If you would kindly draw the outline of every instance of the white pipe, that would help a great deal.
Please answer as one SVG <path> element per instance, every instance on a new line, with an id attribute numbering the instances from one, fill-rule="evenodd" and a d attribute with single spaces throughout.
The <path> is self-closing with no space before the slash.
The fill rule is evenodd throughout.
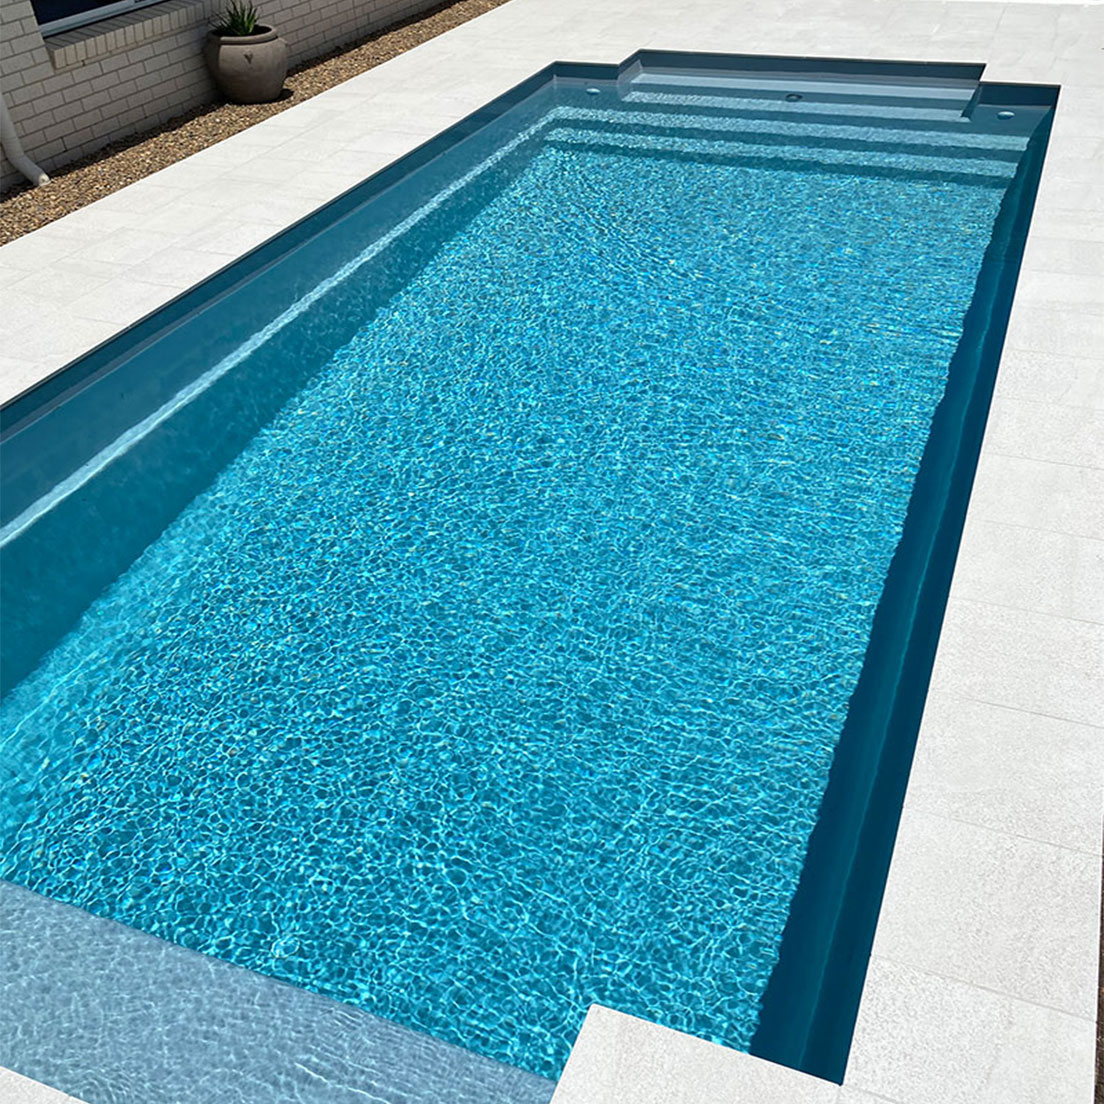
<path id="1" fill-rule="evenodd" d="M 25 154 L 13 124 L 5 101 L 0 93 L 0 146 L 15 168 L 36 186 L 40 186 L 49 182 L 49 176 Z"/>

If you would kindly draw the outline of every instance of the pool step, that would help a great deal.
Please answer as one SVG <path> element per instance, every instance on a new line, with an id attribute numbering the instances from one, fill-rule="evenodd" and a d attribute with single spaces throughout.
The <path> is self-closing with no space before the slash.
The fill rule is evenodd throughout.
<path id="1" fill-rule="evenodd" d="M 805 139 L 818 144 L 847 143 L 857 147 L 906 148 L 902 153 L 926 149 L 938 153 L 957 153 L 964 156 L 980 156 L 1017 161 L 1028 142 L 1027 135 L 966 130 L 949 132 L 864 125 L 859 121 L 841 124 L 813 118 L 767 119 L 710 114 L 666 113 L 658 121 L 654 112 L 634 110 L 631 105 L 598 110 L 570 107 L 558 107 L 552 114 L 556 120 L 569 121 L 576 126 L 619 133 L 625 130 L 683 134 L 688 137 L 747 138 L 756 141 Z"/>
<path id="2" fill-rule="evenodd" d="M 755 96 L 776 99 L 797 95 L 805 99 L 857 103 L 914 105 L 925 102 L 934 107 L 960 113 L 966 109 L 974 97 L 977 85 L 975 81 L 918 82 L 865 79 L 841 79 L 828 76 L 781 74 L 770 77 L 760 74 L 700 74 L 691 78 L 685 73 L 646 72 L 625 82 L 623 86 L 628 93 L 671 93 L 685 95 L 711 94 L 738 97 Z"/>
<path id="3" fill-rule="evenodd" d="M 627 110 L 645 110 L 659 121 L 669 116 L 700 116 L 711 120 L 721 118 L 752 121 L 770 124 L 802 122 L 892 131 L 896 133 L 911 131 L 945 134 L 950 136 L 986 134 L 998 138 L 1029 138 L 1041 117 L 1038 112 L 1018 111 L 1012 117 L 1002 116 L 991 110 L 980 113 L 973 109 L 970 116 L 951 116 L 922 107 L 912 107 L 799 101 L 791 103 L 783 100 L 703 96 L 691 97 L 649 96 L 631 96 L 617 102 L 610 96 L 602 105 Z"/>
<path id="4" fill-rule="evenodd" d="M 662 154 L 755 163 L 770 163 L 772 167 L 812 168 L 842 172 L 874 171 L 879 174 L 910 173 L 957 179 L 967 182 L 1005 187 L 1016 173 L 1016 161 L 869 149 L 848 149 L 824 145 L 770 143 L 722 135 L 715 138 L 692 138 L 681 134 L 657 133 L 638 133 L 589 129 L 584 126 L 557 124 L 545 132 L 544 139 L 547 144 L 560 148 L 583 148 L 598 152 L 641 154 Z"/>
<path id="5" fill-rule="evenodd" d="M 877 103 L 862 103 L 846 100 L 822 99 L 805 99 L 790 101 L 781 96 L 755 95 L 717 95 L 712 93 L 686 90 L 678 92 L 659 91 L 653 92 L 632 91 L 623 97 L 624 103 L 646 105 L 652 108 L 676 108 L 690 110 L 756 114 L 779 117 L 811 115 L 836 117 L 844 121 L 857 118 L 868 120 L 870 124 L 942 124 L 951 128 L 965 127 L 969 122 L 960 109 L 940 107 L 921 102 Z"/>
<path id="6" fill-rule="evenodd" d="M 328 998 L 177 945 L 0 880 L 0 916 L 10 953 L 5 956 L 4 1016 L 0 1021 L 0 1042 L 25 1039 L 7 1053 L 26 1059 L 20 1072 L 91 1100 L 172 1101 L 176 1104 L 274 1104 L 356 1104 L 384 1100 L 420 1104 L 547 1104 L 555 1086 L 549 1081 Z"/>

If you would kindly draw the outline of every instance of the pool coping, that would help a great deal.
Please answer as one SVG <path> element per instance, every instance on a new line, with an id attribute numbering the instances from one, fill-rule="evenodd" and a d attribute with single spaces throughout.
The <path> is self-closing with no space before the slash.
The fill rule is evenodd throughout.
<path id="1" fill-rule="evenodd" d="M 618 63 L 640 48 L 842 58 L 985 62 L 984 80 L 1060 84 L 1062 91 L 1017 291 L 846 1075 L 842 1087 L 604 1009 L 592 1009 L 554 1097 L 555 1104 L 739 1100 L 914 1104 L 960 1101 L 1087 1103 L 1092 1099 L 1104 761 L 1104 132 L 1104 7 L 1087 5 L 821 0 L 759 7 L 747 0 L 719 9 L 707 0 L 607 0 L 599 12 L 579 0 L 515 0 L 210 148 L 0 248 L 0 398 L 12 398 L 553 61 Z M 235 214 L 263 188 L 264 211 Z"/>

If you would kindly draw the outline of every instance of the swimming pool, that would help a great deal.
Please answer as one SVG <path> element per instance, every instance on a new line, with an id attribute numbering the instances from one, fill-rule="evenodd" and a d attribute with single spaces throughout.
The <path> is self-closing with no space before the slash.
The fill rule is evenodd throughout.
<path id="1" fill-rule="evenodd" d="M 592 1000 L 735 1046 L 838 1064 L 838 1041 L 808 1058 L 825 982 L 847 957 L 833 942 L 838 928 L 855 945 L 877 891 L 834 857 L 865 830 L 886 730 L 907 764 L 908 713 L 925 679 L 916 603 L 938 631 L 940 565 L 951 559 L 987 396 L 985 382 L 1045 138 L 1047 101 L 980 86 L 968 67 L 783 67 L 643 56 L 619 72 L 562 66 L 399 170 L 199 294 L 10 409 L 4 475 L 4 877 L 99 914 L 340 999 L 526 1070 L 554 1078 Z M 796 1044 L 771 1022 L 805 988 L 808 1019 Z"/>

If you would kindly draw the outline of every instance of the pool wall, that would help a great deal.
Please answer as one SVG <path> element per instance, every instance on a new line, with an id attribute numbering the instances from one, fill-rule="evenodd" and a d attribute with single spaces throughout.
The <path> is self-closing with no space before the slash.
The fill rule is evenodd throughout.
<path id="1" fill-rule="evenodd" d="M 950 365 L 946 391 L 934 417 L 902 535 L 875 618 L 863 670 L 853 697 L 784 937 L 779 960 L 768 987 L 751 1053 L 826 1079 L 842 1082 L 878 915 L 974 477 L 1049 134 L 1049 122 L 1044 122 L 1031 140 L 1003 202 L 965 320 L 962 338 Z M 1056 104 L 1057 88 L 1019 88 L 978 86 L 978 103 Z"/>
<path id="2" fill-rule="evenodd" d="M 0 692 L 7 692 L 70 629 L 97 594 L 128 567 L 206 482 L 210 481 L 353 332 L 424 265 L 428 252 L 399 231 L 411 217 L 430 222 L 433 235 L 447 236 L 471 218 L 481 201 L 465 192 L 452 202 L 434 204 L 435 197 L 471 163 L 483 164 L 513 131 L 515 120 L 496 126 L 505 113 L 535 96 L 534 115 L 541 112 L 540 94 L 556 76 L 549 67 L 263 248 L 0 410 L 0 459 L 4 472 L 0 550 L 5 621 L 21 628 L 0 641 Z M 334 278 L 365 264 L 371 279 Z M 33 595 L 46 588 L 55 598 L 44 611 Z M 367 218 L 361 207 L 372 200 Z"/>
<path id="3" fill-rule="evenodd" d="M 737 1054 L 728 1059 L 756 1085 L 786 1086 L 777 1099 L 935 1101 L 941 1100 L 1086 1101 L 1091 1098 L 1094 967 L 1100 842 L 1100 614 L 1091 603 L 1102 579 L 1091 553 L 1101 534 L 1101 485 L 1089 427 L 1099 424 L 1101 309 L 1087 267 L 1099 253 L 1099 136 L 1096 33 L 1101 21 L 1088 9 L 993 5 L 887 4 L 876 13 L 847 4 L 786 21 L 749 7 L 719 26 L 713 8 L 691 6 L 676 19 L 659 9 L 610 10 L 598 23 L 582 11 L 550 14 L 523 0 L 416 53 L 424 105 L 460 99 L 454 85 L 481 55 L 493 80 L 503 81 L 502 44 L 511 44 L 510 63 L 529 71 L 552 50 L 567 56 L 621 57 L 642 40 L 783 52 L 991 58 L 988 74 L 1012 80 L 1062 81 L 1063 93 L 974 492 L 844 1088 L 806 1078 L 797 1089 L 786 1072 Z M 57 320 L 49 342 L 31 343 L 31 333 L 56 317 L 51 295 L 7 332 L 8 394 L 119 328 L 120 321 L 173 295 L 172 285 L 153 284 L 137 262 L 125 279 L 134 292 L 108 320 L 86 302 Z M 96 249 L 95 222 L 119 207 L 108 202 L 0 251 L 0 272 L 14 285 L 45 263 L 64 274 L 80 240 Z M 589 1099 L 613 1100 L 660 1052 L 647 1050 L 654 1035 L 642 1029 L 621 1052 L 608 1048 L 591 1083 Z M 130 188 L 125 202 L 156 228 L 153 201 L 165 186 L 189 207 L 207 188 L 215 200 L 234 180 L 213 183 L 215 159 L 207 158 L 211 184 L 163 175 Z M 669 1060 L 651 1067 L 676 1077 L 694 1071 L 696 1045 L 664 1042 Z M 385 66 L 357 84 L 365 104 L 412 69 Z M 583 1099 L 570 1062 L 556 1099 Z M 485 99 L 486 82 L 472 81 L 464 95 Z M 439 129 L 440 115 L 428 110 L 418 125 Z M 316 118 L 307 110 L 301 128 L 319 132 Z M 1063 586 L 1050 582 L 1056 562 Z"/>

